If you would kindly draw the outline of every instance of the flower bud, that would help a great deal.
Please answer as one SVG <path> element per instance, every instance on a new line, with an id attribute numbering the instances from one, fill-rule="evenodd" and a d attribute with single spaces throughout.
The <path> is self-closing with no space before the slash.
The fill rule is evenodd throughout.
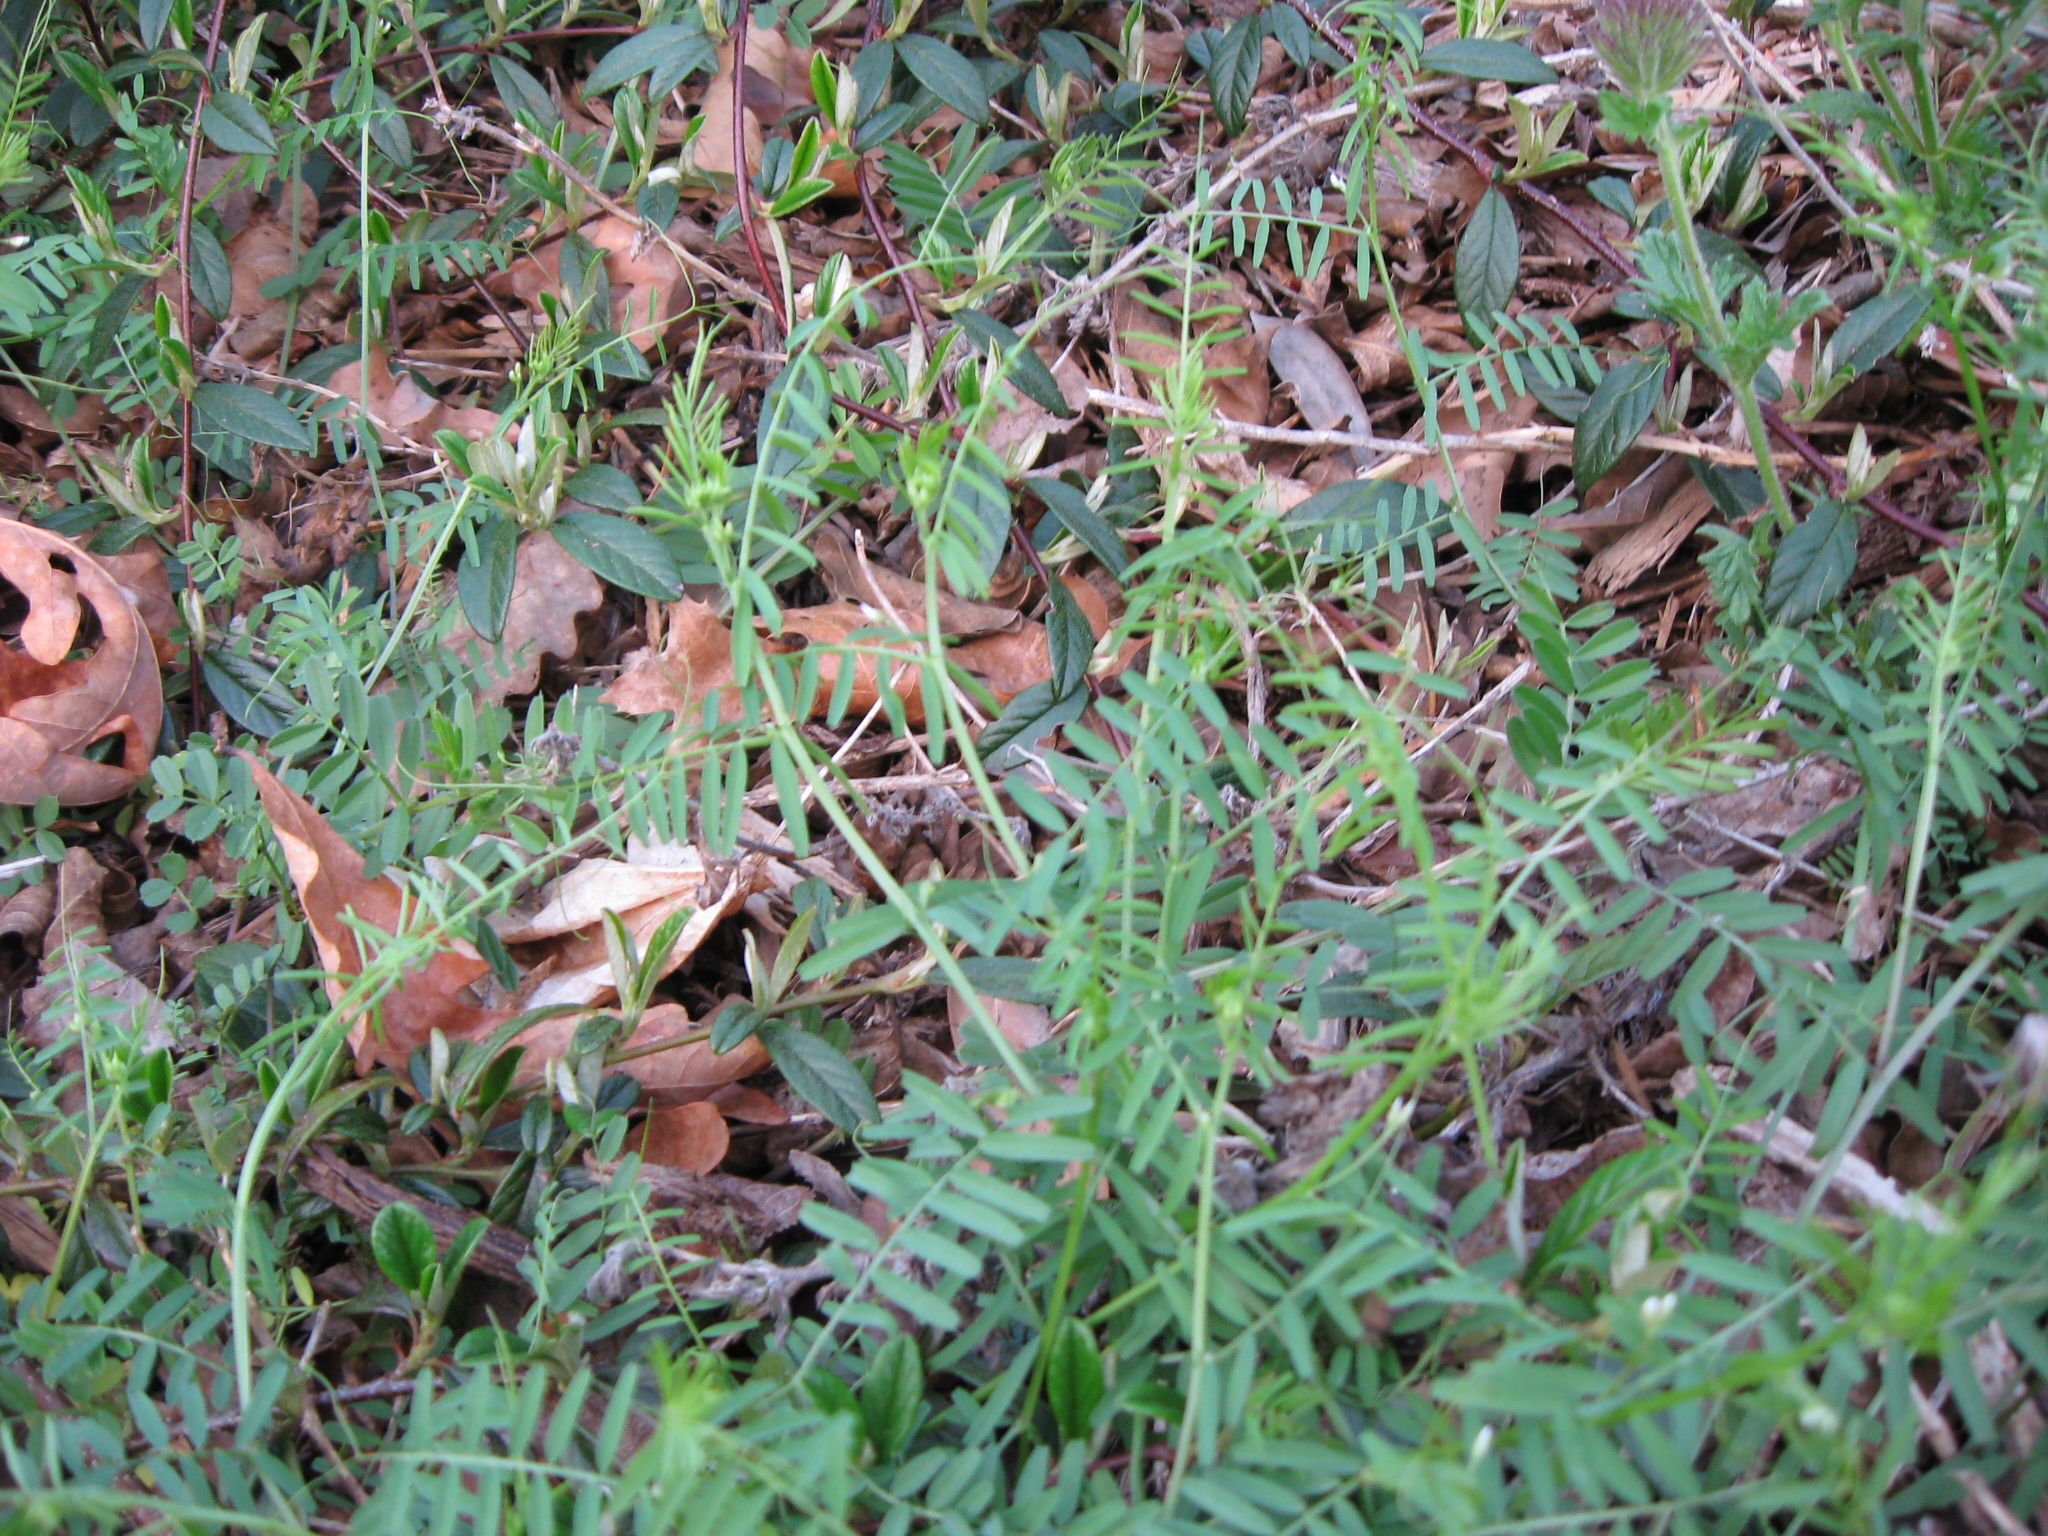
<path id="1" fill-rule="evenodd" d="M 1592 21 L 1584 34 L 1620 90 L 1640 102 L 1663 97 L 1683 83 L 1704 50 L 1704 16 L 1699 0 L 1597 0 Z"/>

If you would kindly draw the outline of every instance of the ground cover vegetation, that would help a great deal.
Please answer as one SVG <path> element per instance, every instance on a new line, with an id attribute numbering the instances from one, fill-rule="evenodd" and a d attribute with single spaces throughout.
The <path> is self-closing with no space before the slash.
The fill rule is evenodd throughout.
<path id="1" fill-rule="evenodd" d="M 0 7 L 0 477 L 0 1527 L 12 1531 L 1421 1533 L 2048 1532 L 2048 851 L 2048 309 L 2048 16 L 2033 2 L 1345 0 L 637 0 L 7 0 Z"/>

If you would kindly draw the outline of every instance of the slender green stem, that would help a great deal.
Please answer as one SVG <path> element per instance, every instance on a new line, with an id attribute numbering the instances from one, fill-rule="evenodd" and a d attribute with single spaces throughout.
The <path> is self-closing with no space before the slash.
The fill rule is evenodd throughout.
<path id="1" fill-rule="evenodd" d="M 1696 288 L 1702 326 L 1708 340 L 1724 364 L 1728 361 L 1730 337 L 1715 282 L 1701 250 L 1684 190 L 1687 183 L 1668 118 L 1659 128 L 1653 142 L 1664 184 L 1670 225 L 1682 249 Z M 1739 376 L 1732 368 L 1723 377 L 1735 396 L 1770 504 L 1782 529 L 1789 530 L 1795 521 L 1789 498 L 1774 460 L 1753 377 Z"/>

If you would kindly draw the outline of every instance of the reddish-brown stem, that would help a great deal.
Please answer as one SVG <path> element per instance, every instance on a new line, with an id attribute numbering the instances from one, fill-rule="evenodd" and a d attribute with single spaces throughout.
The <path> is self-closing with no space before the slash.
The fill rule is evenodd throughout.
<path id="1" fill-rule="evenodd" d="M 874 232 L 909 315 L 920 328 L 929 352 L 936 346 L 933 328 L 910 278 L 909 264 L 895 244 L 872 193 L 864 159 L 854 144 L 846 146 L 854 156 L 854 171 L 856 190 L 867 222 Z M 864 46 L 877 42 L 882 30 L 882 0 L 869 0 Z"/>
<path id="2" fill-rule="evenodd" d="M 876 408 L 868 406 L 847 396 L 835 392 L 831 396 L 833 402 L 849 412 L 885 429 L 907 434 L 915 430 L 916 425 L 902 420 Z"/>
<path id="3" fill-rule="evenodd" d="M 174 238 L 178 318 L 182 339 L 196 371 L 198 352 L 192 324 L 191 235 L 202 134 L 201 119 L 212 93 L 212 70 L 216 64 L 228 0 L 216 0 L 201 77 L 198 84 Z M 190 542 L 196 499 L 197 472 L 193 405 L 188 394 L 180 402 L 180 534 L 183 541 Z M 203 702 L 202 678 L 197 647 L 189 647 L 188 680 L 190 724 L 194 733 L 201 729 Z"/>
<path id="4" fill-rule="evenodd" d="M 1823 477 L 1832 494 L 1841 494 L 1847 486 L 1846 475 L 1823 455 L 1768 402 L 1759 402 L 1766 426 L 1797 455 Z M 1862 504 L 1907 532 L 1945 550 L 1961 547 L 1961 538 L 1906 511 L 1885 497 L 1872 493 L 1860 497 Z M 2033 590 L 2023 590 L 2019 595 L 2022 603 L 2039 618 L 2048 621 L 2048 600 Z"/>
<path id="5" fill-rule="evenodd" d="M 733 32 L 734 47 L 731 89 L 733 93 L 733 145 L 734 183 L 745 241 L 762 286 L 784 337 L 789 334 L 789 319 L 782 301 L 780 283 L 771 272 L 764 256 L 755 222 L 752 181 L 746 157 L 744 88 L 750 0 L 739 0 Z"/>

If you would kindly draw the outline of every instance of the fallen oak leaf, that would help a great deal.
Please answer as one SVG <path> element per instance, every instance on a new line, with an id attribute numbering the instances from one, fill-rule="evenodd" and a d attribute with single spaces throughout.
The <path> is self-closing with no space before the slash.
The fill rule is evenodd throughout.
<path id="1" fill-rule="evenodd" d="M 599 1004 L 617 991 L 601 923 L 605 910 L 613 910 L 642 952 L 656 930 L 673 913 L 694 908 L 666 957 L 661 974 L 667 976 L 687 962 L 710 934 L 768 882 L 764 856 L 748 855 L 733 868 L 720 894 L 702 906 L 707 881 L 701 876 L 671 881 L 664 894 L 624 910 L 603 908 L 584 931 L 562 931 L 547 944 L 544 956 L 553 962 L 549 973 L 526 999 L 529 1007 Z M 674 875 L 675 871 L 648 871 L 648 875 Z M 530 950 L 525 952 L 537 963 L 543 956 Z"/>
<path id="2" fill-rule="evenodd" d="M 865 554 L 837 523 L 828 523 L 819 528 L 809 545 L 823 580 L 835 599 L 864 604 L 884 612 L 892 610 L 907 623 L 916 623 L 925 615 L 927 596 L 925 582 L 909 577 Z M 1013 609 L 963 598 L 941 587 L 937 596 L 940 633 L 962 639 L 1015 631 L 1022 627 L 1022 617 Z"/>
<path id="3" fill-rule="evenodd" d="M 625 714 L 639 716 L 670 711 L 685 725 L 696 724 L 705 702 L 712 699 L 719 720 L 737 719 L 739 704 L 732 667 L 730 630 L 709 606 L 688 598 L 669 605 L 667 632 L 662 650 L 642 649 L 627 654 L 621 674 L 601 695 L 601 701 Z"/>
<path id="4" fill-rule="evenodd" d="M 583 225 L 577 232 L 602 254 L 612 302 L 609 326 L 644 351 L 652 349 L 690 306 L 690 286 L 680 262 L 665 246 L 646 237 L 641 226 L 609 214 Z M 492 292 L 518 298 L 530 308 L 537 308 L 542 293 L 566 296 L 561 267 L 567 237 L 543 245 L 485 284 Z"/>
<path id="5" fill-rule="evenodd" d="M 440 400 L 428 393 L 409 370 L 394 374 L 381 348 L 372 344 L 367 350 L 367 361 L 357 358 L 336 368 L 324 388 L 344 401 L 343 416 L 352 416 L 367 404 L 367 415 L 380 431 L 392 432 L 420 446 L 430 442 L 435 432 L 446 429 L 474 441 L 491 435 L 502 424 L 498 413 L 474 407 L 459 407 Z"/>
<path id="6" fill-rule="evenodd" d="M 694 849 L 685 849 L 688 861 L 673 865 L 654 865 L 607 859 L 588 859 L 540 889 L 532 899 L 490 919 L 490 925 L 505 944 L 527 944 L 596 927 L 606 912 L 620 913 L 679 895 L 694 895 L 702 886 L 706 868 Z"/>
<path id="7" fill-rule="evenodd" d="M 280 782 L 253 755 L 238 753 L 250 769 L 280 845 L 315 944 L 330 1001 L 340 1004 L 366 963 L 359 936 L 347 917 L 395 935 L 407 920 L 409 903 L 399 885 L 387 876 L 366 876 L 363 855 L 344 839 L 310 803 Z M 376 1060 L 402 1073 L 413 1050 L 427 1043 L 434 1030 L 454 1039 L 486 1031 L 510 1016 L 507 1011 L 484 1009 L 460 996 L 489 974 L 490 967 L 467 943 L 451 939 L 421 966 L 406 973 L 380 1003 L 382 1028 L 373 1032 L 368 1016 L 357 1017 L 348 1035 L 361 1072 Z"/>
<path id="8" fill-rule="evenodd" d="M 741 127 L 749 177 L 759 171 L 765 143 L 764 125 L 776 123 L 792 108 L 810 100 L 809 75 L 811 48 L 793 48 L 779 30 L 749 28 L 746 79 L 739 95 L 744 117 Z M 719 45 L 717 70 L 700 98 L 703 125 L 691 142 L 692 167 L 697 171 L 729 180 L 734 177 L 734 41 L 728 37 Z"/>
<path id="9" fill-rule="evenodd" d="M 161 547 L 145 539 L 119 554 L 96 557 L 130 599 L 151 640 L 159 665 L 167 667 L 179 660 L 184 652 L 172 639 L 180 617 L 171 594 L 168 572 Z"/>
<path id="10" fill-rule="evenodd" d="M 164 713 L 156 653 L 134 600 L 106 566 L 71 541 L 21 521 L 0 521 L 0 574 L 26 598 L 30 611 L 21 631 L 22 651 L 0 642 L 0 803 L 29 805 L 51 795 L 65 806 L 112 800 L 134 788 L 146 770 Z M 100 637 L 90 657 L 70 656 L 87 607 L 97 619 Z M 123 742 L 119 760 L 99 763 L 84 755 L 86 748 L 115 735 Z"/>
<path id="11" fill-rule="evenodd" d="M 339 1003 L 364 965 L 359 936 L 347 918 L 396 934 L 406 916 L 404 892 L 388 876 L 366 877 L 362 855 L 336 833 L 319 812 L 248 754 L 240 754 L 250 767 L 313 934 L 330 999 Z M 373 1034 L 367 1018 L 357 1018 L 350 1033 L 360 1072 L 379 1062 L 403 1074 L 410 1054 L 438 1030 L 451 1039 L 483 1035 L 514 1016 L 509 1010 L 482 1008 L 461 996 L 490 970 L 467 942 L 451 940 L 420 967 L 406 973 L 381 1002 L 383 1029 Z M 617 1049 L 625 1058 L 620 1065 L 663 1103 L 696 1098 L 761 1070 L 769 1063 L 766 1049 L 750 1039 L 720 1057 L 678 1004 L 665 1004 L 647 1009 L 636 1032 Z M 530 1086 L 545 1082 L 554 1062 L 566 1055 L 589 1011 L 581 1010 L 534 1023 L 511 1042 L 525 1048 L 520 1080 Z M 687 929 L 676 949 L 695 948 Z"/>
<path id="12" fill-rule="evenodd" d="M 537 688 L 542 657 L 572 658 L 580 647 L 577 618 L 602 606 L 605 590 L 596 575 L 569 554 L 552 534 L 543 531 L 527 535 L 518 547 L 512 593 L 500 639 L 495 645 L 480 638 L 464 617 L 449 638 L 446 647 L 480 683 L 476 696 L 489 703 L 502 704 L 507 697 L 532 693 Z"/>

